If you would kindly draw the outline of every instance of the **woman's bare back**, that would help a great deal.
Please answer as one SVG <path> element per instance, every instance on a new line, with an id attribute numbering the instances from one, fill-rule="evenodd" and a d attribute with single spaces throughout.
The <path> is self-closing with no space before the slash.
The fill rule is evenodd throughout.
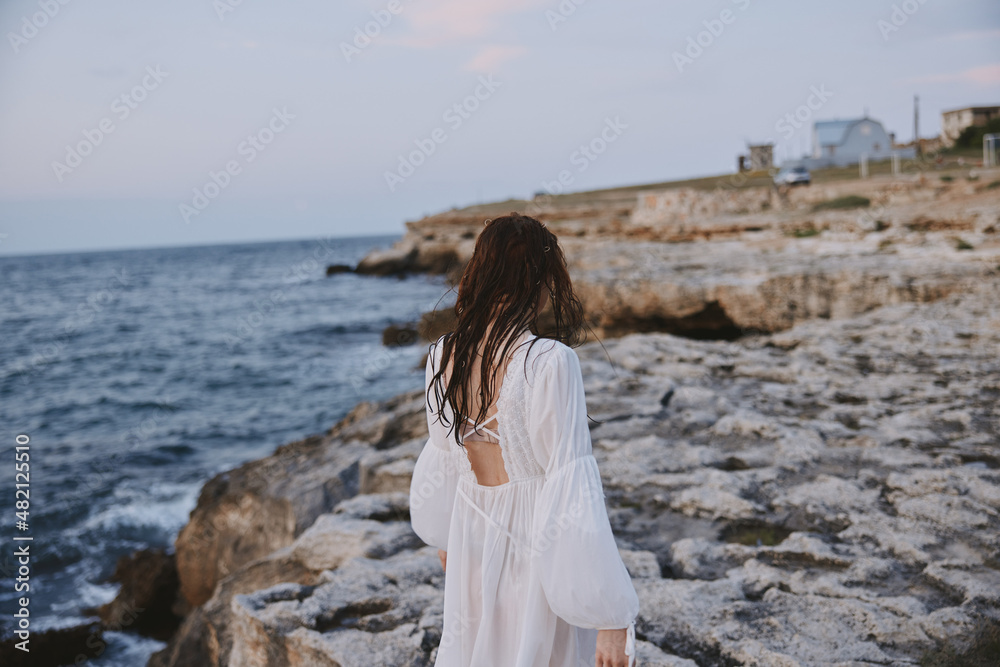
<path id="1" fill-rule="evenodd" d="M 476 428 L 471 419 L 458 426 L 461 430 L 467 456 L 478 483 L 483 486 L 497 486 L 507 483 L 509 479 L 504 464 L 498 436 L 500 428 L 497 403 L 487 410 L 486 420 Z M 479 396 L 482 379 L 479 353 L 477 350 L 477 361 L 473 365 L 470 376 L 470 397 L 472 404 L 470 411 L 471 415 L 477 415 L 480 409 Z M 506 361 L 499 370 L 494 369 L 496 386 L 496 396 L 499 396 L 506 373 Z M 446 385 L 450 377 L 451 366 L 450 361 L 443 377 Z"/>

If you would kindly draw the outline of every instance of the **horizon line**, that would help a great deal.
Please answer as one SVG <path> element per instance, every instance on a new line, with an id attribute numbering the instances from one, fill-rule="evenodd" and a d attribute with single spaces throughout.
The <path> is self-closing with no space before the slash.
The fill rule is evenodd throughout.
<path id="1" fill-rule="evenodd" d="M 405 232 L 396 233 L 353 235 L 345 235 L 333 234 L 326 236 L 315 236 L 234 241 L 181 244 L 172 244 L 140 246 L 58 250 L 42 252 L 27 251 L 23 252 L 0 253 L 0 260 L 7 258 L 18 258 L 41 257 L 81 254 L 125 252 L 136 252 L 150 250 L 162 250 L 192 248 L 205 248 L 227 246 L 234 246 L 257 245 L 271 243 L 287 243 L 309 241 L 326 238 L 331 239 L 346 240 L 391 237 L 401 237 Z"/>

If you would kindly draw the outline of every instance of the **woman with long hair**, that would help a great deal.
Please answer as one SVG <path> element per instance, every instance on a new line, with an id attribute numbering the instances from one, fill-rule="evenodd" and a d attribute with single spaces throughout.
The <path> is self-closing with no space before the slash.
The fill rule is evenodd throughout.
<path id="1" fill-rule="evenodd" d="M 580 362 L 571 346 L 580 343 L 583 314 L 581 303 L 574 294 L 562 251 L 554 234 L 536 219 L 514 213 L 485 223 L 459 285 L 455 328 L 429 346 L 425 380 L 429 437 L 417 461 L 409 491 L 412 528 L 423 541 L 438 548 L 445 575 L 443 632 L 434 664 L 438 667 L 632 667 L 635 653 L 635 621 L 639 608 L 638 598 L 614 540 L 606 510 L 602 484 L 589 433 Z"/>

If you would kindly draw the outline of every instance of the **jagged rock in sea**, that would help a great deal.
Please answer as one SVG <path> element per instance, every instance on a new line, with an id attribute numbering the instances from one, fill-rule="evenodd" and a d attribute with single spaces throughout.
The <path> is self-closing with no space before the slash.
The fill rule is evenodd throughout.
<path id="1" fill-rule="evenodd" d="M 326 275 L 330 276 L 343 273 L 349 273 L 354 271 L 354 268 L 349 265 L 345 264 L 333 264 L 327 266 L 326 271 Z"/>
<path id="2" fill-rule="evenodd" d="M 1000 346 L 1000 279 L 988 276 L 929 303 L 897 303 L 845 318 L 802 322 L 780 333 L 749 335 L 733 341 L 695 340 L 659 333 L 635 334 L 604 342 L 613 366 L 597 343 L 577 348 L 585 377 L 595 454 L 601 467 L 612 526 L 642 603 L 638 625 L 640 665 L 697 665 L 919 664 L 922 658 L 948 664 L 985 664 L 1000 627 Z M 248 463 L 208 483 L 177 545 L 181 588 L 201 600 L 151 665 L 430 665 L 442 636 L 442 572 L 434 549 L 421 545 L 409 529 L 406 491 L 412 466 L 427 434 L 420 390 L 381 404 L 362 404 L 328 433 L 280 448 L 269 458 Z"/>
<path id="3" fill-rule="evenodd" d="M 179 584 L 174 555 L 166 553 L 161 549 L 143 549 L 119 557 L 114 571 L 108 581 L 122 583 L 119 593 L 114 600 L 95 609 L 105 629 L 123 628 L 164 641 L 174 634 L 187 608 L 185 604 L 178 605 L 177 596 Z"/>
<path id="4" fill-rule="evenodd" d="M 7 667 L 34 667 L 40 665 L 57 665 L 74 664 L 80 655 L 86 657 L 93 656 L 95 651 L 103 652 L 105 647 L 104 626 L 97 618 L 83 622 L 45 630 L 29 629 L 30 635 L 27 639 L 27 644 L 22 644 L 25 640 L 15 635 L 0 642 L 0 663 Z M 121 626 L 113 628 L 119 630 Z M 22 647 L 17 647 L 20 642 Z"/>

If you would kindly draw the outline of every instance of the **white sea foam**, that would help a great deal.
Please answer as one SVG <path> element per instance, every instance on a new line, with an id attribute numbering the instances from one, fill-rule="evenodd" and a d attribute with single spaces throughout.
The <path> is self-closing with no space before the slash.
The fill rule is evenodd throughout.
<path id="1" fill-rule="evenodd" d="M 94 531 L 108 532 L 123 526 L 155 528 L 168 534 L 171 540 L 186 522 L 190 512 L 195 507 L 201 484 L 154 483 L 142 488 L 121 486 L 115 490 L 114 503 L 102 508 L 88 518 L 75 530 L 67 531 L 71 534 Z"/>

